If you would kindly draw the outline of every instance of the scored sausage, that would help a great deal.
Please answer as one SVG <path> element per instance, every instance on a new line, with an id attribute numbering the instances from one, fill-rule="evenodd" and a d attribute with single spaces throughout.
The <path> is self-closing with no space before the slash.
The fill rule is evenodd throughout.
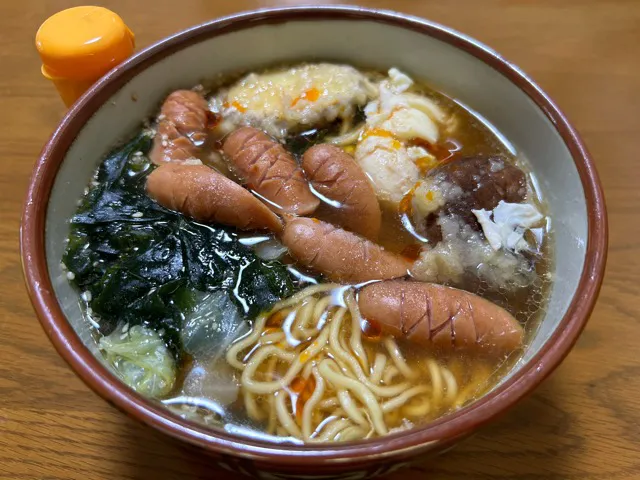
<path id="1" fill-rule="evenodd" d="M 368 285 L 362 288 L 358 295 L 358 304 L 363 317 L 378 324 L 383 331 L 399 339 L 404 339 L 421 344 L 449 350 L 464 349 L 504 354 L 513 351 L 522 346 L 523 340 L 523 328 L 509 312 L 485 299 L 465 291 L 434 284 L 413 281 L 391 280 Z"/>
<path id="2" fill-rule="evenodd" d="M 158 165 L 169 162 L 182 163 L 197 158 L 206 140 L 207 116 L 208 107 L 205 99 L 198 93 L 188 90 L 179 90 L 170 94 L 162 105 L 157 125 L 157 131 L 150 157 L 153 162 Z"/>
<path id="3" fill-rule="evenodd" d="M 324 275 L 332 281 L 348 283 L 357 283 L 366 281 L 395 278 L 407 275 L 410 264 L 402 258 L 388 251 L 368 240 L 352 233 L 316 219 L 299 217 L 294 217 L 286 220 L 281 237 L 281 241 L 288 249 L 291 256 L 299 263 Z"/>
<path id="4" fill-rule="evenodd" d="M 303 155 L 302 166 L 312 186 L 320 194 L 337 205 L 322 204 L 318 215 L 330 222 L 371 239 L 376 239 L 380 230 L 381 220 L 381 211 L 375 191 L 368 178 L 362 169 L 351 156 L 338 147 L 327 144 L 312 146 Z"/>
<path id="5" fill-rule="evenodd" d="M 246 186 L 257 193 L 268 201 L 279 211 L 291 214 L 307 215 L 315 211 L 319 204 L 319 199 L 313 195 L 302 170 L 293 157 L 281 144 L 271 138 L 262 131 L 252 127 L 243 127 L 229 134 L 223 146 L 224 152 L 231 160 L 239 177 Z"/>
<path id="6" fill-rule="evenodd" d="M 218 223 L 238 228 L 242 230 L 269 230 L 277 232 L 281 230 L 282 226 L 280 219 L 261 202 L 245 189 L 223 175 L 204 165 L 165 164 L 157 168 L 148 176 L 146 185 L 148 195 L 164 207 L 178 211 L 198 221 L 205 223 Z"/>

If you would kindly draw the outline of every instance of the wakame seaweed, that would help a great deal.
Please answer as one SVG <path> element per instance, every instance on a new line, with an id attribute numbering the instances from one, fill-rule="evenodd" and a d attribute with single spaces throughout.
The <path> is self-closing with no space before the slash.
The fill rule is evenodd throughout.
<path id="1" fill-rule="evenodd" d="M 285 145 L 288 151 L 292 153 L 295 157 L 300 158 L 306 150 L 315 145 L 322 143 L 326 137 L 339 135 L 342 125 L 342 120 L 337 120 L 323 128 L 314 128 L 290 135 L 285 141 Z M 357 125 L 364 122 L 366 118 L 363 107 L 357 107 L 354 114 L 353 125 Z"/>
<path id="2" fill-rule="evenodd" d="M 145 191 L 145 178 L 154 168 L 146 156 L 151 146 L 151 136 L 143 132 L 108 156 L 103 162 L 71 221 L 71 229 L 63 263 L 74 276 L 72 281 L 79 289 L 90 293 L 89 307 L 99 318 L 100 332 L 108 336 L 120 322 L 149 327 L 158 332 L 176 357 L 181 354 L 180 331 L 185 313 L 194 307 L 195 291 L 225 290 L 246 316 L 251 317 L 294 292 L 293 278 L 281 262 L 262 260 L 239 242 L 235 232 L 224 227 L 199 224 L 161 206 L 149 198 Z"/>

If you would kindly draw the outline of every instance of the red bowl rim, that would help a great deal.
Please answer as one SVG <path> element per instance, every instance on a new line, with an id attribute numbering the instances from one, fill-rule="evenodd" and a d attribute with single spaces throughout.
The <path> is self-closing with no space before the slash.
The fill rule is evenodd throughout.
<path id="1" fill-rule="evenodd" d="M 352 466 L 375 458 L 396 459 L 412 455 L 435 444 L 450 442 L 473 431 L 505 411 L 530 392 L 555 369 L 571 349 L 585 325 L 596 301 L 604 273 L 608 243 L 607 218 L 602 188 L 593 161 L 579 136 L 553 101 L 523 72 L 486 46 L 458 32 L 426 20 L 394 12 L 345 6 L 308 6 L 256 10 L 216 19 L 177 33 L 141 51 L 112 70 L 88 90 L 67 113 L 43 149 L 33 171 L 24 207 L 20 233 L 20 244 L 23 269 L 29 296 L 44 330 L 59 353 L 86 384 L 105 399 L 126 413 L 166 434 L 215 453 L 246 458 L 273 465 L 312 468 L 319 464 L 350 462 Z M 150 65 L 185 47 L 222 34 L 264 24 L 274 24 L 302 20 L 342 20 L 371 21 L 415 31 L 436 38 L 470 54 L 497 70 L 529 96 L 553 124 L 569 150 L 577 168 L 586 197 L 588 220 L 587 252 L 577 291 L 565 315 L 553 334 L 533 358 L 504 383 L 471 405 L 423 427 L 377 439 L 334 445 L 284 445 L 238 437 L 218 429 L 209 429 L 175 416 L 161 406 L 131 391 L 106 369 L 82 343 L 63 313 L 55 296 L 47 269 L 45 247 L 45 222 L 49 196 L 59 168 L 68 149 L 83 126 L 98 108 L 131 78 Z"/>

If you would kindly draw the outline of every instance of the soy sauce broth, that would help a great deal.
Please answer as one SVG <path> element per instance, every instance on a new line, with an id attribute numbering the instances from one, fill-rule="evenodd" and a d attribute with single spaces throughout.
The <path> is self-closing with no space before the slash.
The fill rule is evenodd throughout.
<path id="1" fill-rule="evenodd" d="M 414 79 L 416 83 L 409 89 L 432 100 L 454 119 L 441 135 L 437 145 L 419 144 L 434 155 L 439 164 L 455 161 L 463 157 L 479 155 L 499 155 L 525 172 L 530 187 L 536 185 L 530 165 L 500 133 L 484 119 L 460 103 Z M 446 353 L 424 348 L 400 339 L 398 345 L 409 364 L 422 372 L 428 372 L 427 358 L 436 362 L 439 368 L 447 369 L 455 378 L 460 390 L 467 390 L 464 401 L 449 408 L 435 409 L 423 418 L 423 422 L 431 421 L 471 402 L 496 386 L 522 355 L 523 348 L 499 358 L 480 357 L 463 352 Z M 515 316 L 525 328 L 525 345 L 535 332 L 544 313 L 553 271 L 552 231 L 547 227 L 544 233 L 544 241 L 535 261 L 537 277 L 530 288 L 511 291 L 494 287 L 472 275 L 465 275 L 461 282 L 452 285 L 481 296 L 503 307 Z M 265 434 L 267 423 L 248 418 L 245 404 L 239 396 L 219 415 L 200 407 L 190 407 L 186 410 L 170 406 L 184 417 L 215 426 L 223 426 L 237 433 L 278 441 L 284 440 Z M 382 202 L 382 224 L 378 243 L 388 250 L 401 255 L 412 261 L 417 259 L 424 244 L 403 224 L 402 213 Z M 168 404 L 181 396 L 190 373 L 196 368 L 204 369 L 207 374 L 229 369 L 223 354 L 214 362 L 207 365 L 197 364 L 191 355 L 185 354 L 180 359 L 177 378 L 173 388 L 163 399 Z M 285 144 L 292 147 L 297 158 L 309 147 L 341 132 L 343 125 L 336 123 L 293 133 L 283 140 Z M 209 141 L 201 159 L 205 163 L 238 182 L 233 170 L 227 166 L 222 151 L 222 139 Z M 285 253 L 279 260 L 293 273 L 297 287 L 327 282 L 322 276 L 298 265 Z M 380 327 L 365 319 L 361 325 L 368 361 L 373 363 L 376 353 L 382 352 Z M 210 95 L 245 75 L 237 73 L 216 78 L 203 87 Z M 300 380 L 290 389 L 294 405 L 310 396 L 308 381 Z M 532 189 L 528 194 L 541 212 L 548 212 L 541 192 Z M 250 246 L 252 238 L 274 239 L 273 235 L 239 234 L 240 242 Z M 387 75 L 382 72 L 364 70 L 369 78 L 379 80 Z M 360 110 L 355 116 L 352 127 L 356 127 L 365 117 Z M 401 428 L 402 418 L 390 420 L 391 427 Z M 221 120 L 212 114 L 211 127 Z M 345 146 L 346 152 L 353 153 L 354 144 Z M 274 319 L 268 328 L 278 328 Z M 296 441 L 285 437 L 284 441 Z M 428 174 L 428 168 L 421 173 Z"/>

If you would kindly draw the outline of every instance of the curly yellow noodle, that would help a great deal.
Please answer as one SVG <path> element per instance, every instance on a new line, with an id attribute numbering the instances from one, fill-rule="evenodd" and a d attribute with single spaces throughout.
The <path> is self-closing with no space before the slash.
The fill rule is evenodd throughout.
<path id="1" fill-rule="evenodd" d="M 256 344 L 263 332 L 267 317 L 263 315 L 256 319 L 253 329 L 246 336 L 242 337 L 231 345 L 226 354 L 226 360 L 230 365 L 239 370 L 244 370 L 245 365 L 237 359 L 239 353 L 249 348 L 252 344 Z"/>
<path id="2" fill-rule="evenodd" d="M 415 404 L 406 403 L 402 408 L 401 411 L 406 417 L 411 418 L 423 418 L 431 412 L 431 405 L 428 399 L 425 398 Z M 411 400 L 415 401 L 415 397 Z"/>
<path id="3" fill-rule="evenodd" d="M 346 419 L 336 419 L 330 423 L 325 426 L 321 434 L 313 440 L 319 442 L 334 441 L 337 434 L 351 425 L 350 421 Z"/>
<path id="4" fill-rule="evenodd" d="M 312 318 L 313 313 L 316 301 L 311 297 L 306 299 L 301 308 L 296 313 L 293 324 L 291 327 L 291 334 L 297 341 L 302 342 L 317 333 L 316 328 L 307 328 L 309 322 Z"/>
<path id="5" fill-rule="evenodd" d="M 400 374 L 400 373 L 396 366 L 394 365 L 388 365 L 382 376 L 382 380 L 384 384 L 389 385 L 390 385 L 395 377 Z"/>
<path id="6" fill-rule="evenodd" d="M 255 395 L 249 392 L 245 392 L 244 397 L 244 402 L 245 408 L 249 417 L 254 420 L 259 421 L 263 420 L 265 418 L 265 414 L 258 408 L 256 400 Z"/>
<path id="7" fill-rule="evenodd" d="M 368 360 L 362 344 L 362 337 L 361 330 L 362 318 L 356 301 L 352 291 L 348 291 L 345 296 L 347 306 L 348 306 L 351 317 L 352 325 L 350 340 L 350 345 L 357 358 L 360 362 L 363 369 L 368 370 Z"/>
<path id="8" fill-rule="evenodd" d="M 375 384 L 380 383 L 382 379 L 382 375 L 386 366 L 387 358 L 384 354 L 380 353 L 376 353 L 370 377 L 370 381 Z"/>
<path id="9" fill-rule="evenodd" d="M 335 440 L 340 441 L 351 441 L 356 440 L 363 439 L 367 438 L 369 432 L 361 427 L 355 426 L 349 426 L 337 434 Z"/>
<path id="10" fill-rule="evenodd" d="M 318 404 L 319 409 L 328 410 L 337 407 L 339 404 L 339 400 L 335 397 L 332 397 L 324 399 Z"/>
<path id="11" fill-rule="evenodd" d="M 316 406 L 321 400 L 325 390 L 325 382 L 323 377 L 318 372 L 317 368 L 312 368 L 312 374 L 316 382 L 314 392 L 304 406 L 302 413 L 302 435 L 305 440 L 309 440 L 313 432 L 312 419 L 312 415 Z"/>
<path id="12" fill-rule="evenodd" d="M 311 374 L 314 367 L 314 362 L 307 362 L 304 366 L 301 375 L 304 380 L 308 379 Z"/>
<path id="13" fill-rule="evenodd" d="M 443 386 L 442 377 L 440 372 L 440 368 L 434 359 L 427 360 L 427 364 L 433 387 L 433 392 L 432 401 L 435 406 L 439 406 L 441 402 L 443 395 Z"/>
<path id="14" fill-rule="evenodd" d="M 262 346 L 263 345 L 276 344 L 285 340 L 287 338 L 283 332 L 274 332 L 272 333 L 266 333 L 261 336 L 259 340 L 258 345 Z"/>
<path id="15" fill-rule="evenodd" d="M 269 408 L 268 417 L 267 434 L 275 434 L 277 426 L 277 415 L 275 409 L 276 409 L 275 402 L 275 397 L 273 395 L 268 396 L 268 400 Z M 250 395 L 250 393 L 245 393 L 245 395 Z"/>
<path id="16" fill-rule="evenodd" d="M 338 399 L 343 410 L 356 424 L 361 425 L 368 425 L 368 423 L 364 416 L 360 411 L 347 390 L 338 390 Z"/>
<path id="17" fill-rule="evenodd" d="M 382 409 L 384 413 L 394 410 L 398 409 L 404 405 L 408 400 L 417 395 L 428 392 L 430 390 L 428 386 L 420 385 L 411 388 L 403 392 L 396 397 L 387 401 L 382 404 Z"/>
<path id="18" fill-rule="evenodd" d="M 389 397 L 397 395 L 407 388 L 409 384 L 405 383 L 390 387 L 384 387 L 373 384 L 365 375 L 360 365 L 355 356 L 348 354 L 339 344 L 338 336 L 341 330 L 342 321 L 346 309 L 341 309 L 331 321 L 331 333 L 329 341 L 332 353 L 346 364 L 347 364 L 358 380 L 377 395 L 384 397 Z"/>
<path id="19" fill-rule="evenodd" d="M 384 340 L 384 344 L 392 360 L 402 375 L 406 378 L 412 380 L 418 378 L 418 372 L 412 370 L 407 364 L 399 349 L 395 340 L 391 337 L 386 337 Z"/>
<path id="20" fill-rule="evenodd" d="M 285 300 L 275 305 L 270 314 L 274 313 L 285 308 L 299 303 L 307 297 L 320 293 L 325 292 L 336 289 L 340 285 L 331 283 L 329 284 L 322 284 L 314 285 L 303 290 L 297 293 Z"/>
<path id="21" fill-rule="evenodd" d="M 458 394 L 458 389 L 457 382 L 455 378 L 451 372 L 445 367 L 441 367 L 441 374 L 445 382 L 446 386 L 446 391 L 445 400 L 449 403 L 454 402 Z"/>
<path id="22" fill-rule="evenodd" d="M 384 422 L 381 408 L 375 396 L 370 390 L 360 383 L 337 372 L 332 367 L 329 360 L 324 360 L 318 365 L 319 372 L 333 384 L 338 387 L 342 387 L 349 390 L 362 402 L 369 412 L 374 428 L 379 435 L 385 435 L 388 430 Z"/>
<path id="23" fill-rule="evenodd" d="M 275 396 L 276 413 L 280 423 L 288 433 L 290 435 L 297 438 L 301 438 L 302 434 L 299 428 L 287 409 L 286 403 L 288 396 L 285 391 L 280 391 Z"/>
<path id="24" fill-rule="evenodd" d="M 330 306 L 331 299 L 330 295 L 318 300 L 315 306 L 313 314 L 313 318 L 316 319 L 316 323 L 315 327 L 318 331 L 321 327 L 322 329 L 323 324 L 326 320 L 326 318 L 329 314 L 329 309 L 336 306 Z"/>
<path id="25" fill-rule="evenodd" d="M 241 383 L 246 390 L 256 394 L 264 394 L 273 393 L 287 386 L 301 368 L 301 364 L 294 353 L 284 351 L 275 346 L 267 346 L 259 349 L 251 356 L 241 376 Z M 278 357 L 287 362 L 292 364 L 284 378 L 273 381 L 258 381 L 253 378 L 258 369 L 267 358 L 272 355 Z"/>
<path id="26" fill-rule="evenodd" d="M 226 353 L 226 361 L 240 372 L 240 384 L 244 407 L 249 418 L 263 423 L 267 433 L 292 437 L 314 443 L 363 439 L 409 428 L 416 422 L 422 422 L 457 408 L 474 397 L 488 380 L 492 372 L 484 367 L 475 368 L 463 367 L 458 358 L 437 360 L 430 353 L 422 352 L 419 360 L 414 356 L 405 357 L 398 343 L 391 336 L 384 336 L 378 341 L 369 340 L 361 332 L 362 321 L 353 288 L 329 284 L 310 286 L 276 305 L 268 312 L 257 318 L 251 331 L 233 343 Z M 280 327 L 266 327 L 268 318 L 276 313 L 284 319 Z"/>

